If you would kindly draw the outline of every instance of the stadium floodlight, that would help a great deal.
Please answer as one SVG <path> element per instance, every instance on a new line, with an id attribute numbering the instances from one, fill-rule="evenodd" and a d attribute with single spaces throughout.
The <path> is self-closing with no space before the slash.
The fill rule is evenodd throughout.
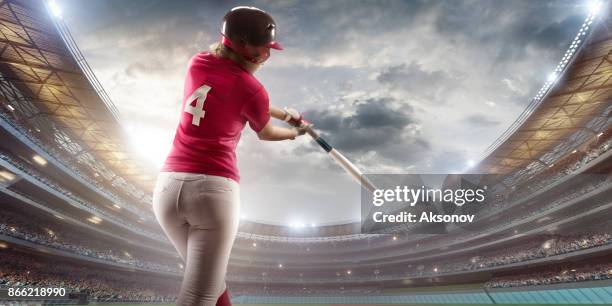
<path id="1" fill-rule="evenodd" d="M 305 226 L 304 223 L 300 222 L 292 222 L 288 225 L 292 228 L 303 228 Z"/>
<path id="2" fill-rule="evenodd" d="M 38 155 L 34 155 L 32 158 L 35 162 L 42 166 L 45 166 L 47 163 L 47 161 L 42 157 Z"/>
<path id="3" fill-rule="evenodd" d="M 6 171 L 2 170 L 1 172 L 0 170 L 0 181 L 13 181 L 16 177 L 14 174 L 8 171 Z"/>
<path id="4" fill-rule="evenodd" d="M 55 217 L 59 219 L 65 219 L 63 217 L 56 214 L 54 214 Z"/>
<path id="5" fill-rule="evenodd" d="M 475 161 L 470 159 L 470 160 L 467 161 L 467 166 L 471 168 L 472 167 L 475 165 Z"/>
<path id="6" fill-rule="evenodd" d="M 89 218 L 86 220 L 94 224 L 99 224 L 102 220 L 102 219 L 96 216 L 93 216 Z"/>
<path id="7" fill-rule="evenodd" d="M 279 263 L 278 266 L 278 268 L 282 269 L 283 268 L 283 264 L 281 263 Z"/>
<path id="8" fill-rule="evenodd" d="M 59 6 L 55 0 L 50 0 L 48 3 L 48 5 L 54 17 L 58 18 L 62 18 L 62 14 L 61 10 Z"/>
<path id="9" fill-rule="evenodd" d="M 603 132 L 601 132 L 597 134 L 597 137 L 601 137 L 603 134 Z"/>
<path id="10" fill-rule="evenodd" d="M 12 105 L 8 104 L 7 107 L 10 111 L 14 111 L 15 109 Z"/>
<path id="11" fill-rule="evenodd" d="M 316 228 L 316 223 L 311 223 L 310 226 L 314 228 L 315 226 Z"/>
<path id="12" fill-rule="evenodd" d="M 589 4 L 589 13 L 593 16 L 597 15 L 599 12 L 602 6 L 602 2 L 600 1 L 591 1 Z"/>
<path id="13" fill-rule="evenodd" d="M 256 247 L 257 245 L 256 241 L 255 243 L 254 241 L 252 244 L 253 247 Z"/>
<path id="14" fill-rule="evenodd" d="M 118 209 L 121 209 L 121 206 L 117 205 L 118 204 L 113 204 L 114 207 Z"/>
<path id="15" fill-rule="evenodd" d="M 552 82 L 551 83 L 555 81 L 557 79 L 558 75 L 558 74 L 554 72 L 552 73 L 548 76 L 548 82 Z"/>

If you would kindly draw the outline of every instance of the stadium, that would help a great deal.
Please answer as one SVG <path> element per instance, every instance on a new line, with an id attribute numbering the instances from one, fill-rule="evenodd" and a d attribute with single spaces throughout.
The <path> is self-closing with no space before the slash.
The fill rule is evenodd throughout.
<path id="1" fill-rule="evenodd" d="M 307 225 L 287 226 L 242 220 L 231 255 L 227 278 L 233 304 L 249 305 L 282 304 L 308 305 L 379 304 L 420 305 L 501 304 L 612 304 L 612 131 L 610 116 L 612 104 L 612 18 L 606 5 L 588 15 L 554 72 L 516 121 L 485 151 L 473 172 L 495 174 L 495 202 L 488 206 L 478 221 L 465 228 L 451 228 L 445 236 L 414 233 L 407 228 L 395 234 L 362 234 L 360 222 L 311 226 Z M 63 287 L 68 291 L 63 298 L 0 298 L 0 305 L 35 304 L 174 304 L 184 269 L 181 259 L 161 229 L 151 209 L 151 196 L 156 174 L 133 153 L 119 113 L 84 58 L 64 22 L 42 1 L 5 0 L 0 3 L 0 194 L 0 289 L 22 286 Z"/>

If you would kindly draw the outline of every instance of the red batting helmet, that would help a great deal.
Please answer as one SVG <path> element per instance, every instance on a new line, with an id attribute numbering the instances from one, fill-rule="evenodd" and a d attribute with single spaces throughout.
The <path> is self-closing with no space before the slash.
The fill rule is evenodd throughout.
<path id="1" fill-rule="evenodd" d="M 269 14 L 262 10 L 254 7 L 239 6 L 233 8 L 224 15 L 221 31 L 222 39 L 222 43 L 244 57 L 247 60 L 254 63 L 260 63 L 266 60 L 269 56 L 269 52 L 268 48 L 273 48 L 279 50 L 283 49 L 281 45 L 275 41 L 275 37 L 276 23 Z M 253 46 L 261 52 L 256 56 L 245 48 L 247 44 Z"/>

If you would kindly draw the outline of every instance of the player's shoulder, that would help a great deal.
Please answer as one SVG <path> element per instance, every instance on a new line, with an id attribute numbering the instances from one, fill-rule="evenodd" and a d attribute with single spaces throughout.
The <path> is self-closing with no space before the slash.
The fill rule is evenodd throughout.
<path id="1" fill-rule="evenodd" d="M 241 87 L 245 89 L 249 95 L 253 95 L 257 93 L 265 90 L 264 86 L 251 74 L 245 71 L 244 70 L 241 74 L 240 83 Z"/>
<path id="2" fill-rule="evenodd" d="M 219 60 L 215 55 L 208 51 L 203 51 L 195 54 L 191 57 L 188 63 L 189 68 L 192 69 L 196 68 L 195 69 L 199 68 L 203 66 L 212 66 L 221 64 Z"/>
<path id="3" fill-rule="evenodd" d="M 223 76 L 227 81 L 231 80 L 235 88 L 239 88 L 245 96 L 251 96 L 266 89 L 263 86 L 253 75 L 242 68 L 230 59 L 226 58 L 221 58 L 208 51 L 204 51 L 196 54 L 192 57 L 189 63 L 190 70 L 202 71 L 206 71 L 206 73 L 212 73 Z"/>

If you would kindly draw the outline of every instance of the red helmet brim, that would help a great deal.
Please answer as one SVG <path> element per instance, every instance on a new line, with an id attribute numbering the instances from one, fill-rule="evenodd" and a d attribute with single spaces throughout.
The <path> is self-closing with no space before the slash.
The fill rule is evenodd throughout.
<path id="1" fill-rule="evenodd" d="M 273 41 L 268 44 L 269 49 L 270 48 L 272 48 L 278 50 L 283 50 L 283 48 L 278 42 L 274 41 Z"/>

